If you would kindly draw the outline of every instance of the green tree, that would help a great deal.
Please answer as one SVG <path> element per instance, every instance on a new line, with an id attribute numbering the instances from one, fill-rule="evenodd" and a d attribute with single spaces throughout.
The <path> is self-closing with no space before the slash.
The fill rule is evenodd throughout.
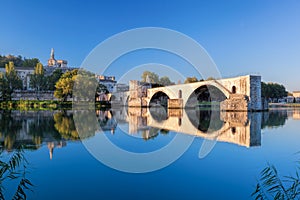
<path id="1" fill-rule="evenodd" d="M 24 67 L 28 68 L 32 68 L 36 67 L 37 64 L 40 63 L 39 59 L 38 58 L 26 59 L 24 57 L 23 66 Z"/>
<path id="2" fill-rule="evenodd" d="M 17 56 L 9 55 L 5 56 L 1 56 L 0 54 L 0 68 L 5 68 L 5 65 L 9 63 L 10 62 L 14 62 L 14 65 L 17 67 L 22 67 L 23 65 L 24 60 L 23 60 L 21 55 Z"/>
<path id="3" fill-rule="evenodd" d="M 144 82 L 157 83 L 159 83 L 159 77 L 156 73 L 148 71 L 144 71 L 141 77 L 143 79 L 140 81 Z"/>
<path id="4" fill-rule="evenodd" d="M 187 77 L 185 81 L 184 82 L 185 84 L 190 83 L 198 82 L 198 79 L 195 77 Z"/>
<path id="5" fill-rule="evenodd" d="M 55 89 L 55 86 L 56 84 L 63 74 L 61 69 L 57 69 L 53 71 L 51 75 L 47 76 L 47 85 L 46 89 L 52 91 L 56 90 Z"/>
<path id="6" fill-rule="evenodd" d="M 15 70 L 14 63 L 12 62 L 10 62 L 4 66 L 6 71 L 4 76 L 3 73 L 0 77 L 0 81 L 1 93 L 3 99 L 6 100 L 11 100 L 12 93 L 17 89 L 22 89 L 22 80 L 18 77 L 16 72 Z"/>
<path id="7" fill-rule="evenodd" d="M 164 76 L 159 79 L 159 84 L 163 85 L 164 86 L 172 85 L 173 84 L 167 76 Z"/>
<path id="8" fill-rule="evenodd" d="M 95 77 L 95 74 L 84 70 L 80 70 L 77 75 L 75 82 L 76 82 L 75 87 L 74 86 L 76 94 L 73 95 L 77 97 L 76 98 L 83 100 L 87 100 L 94 101 L 98 93 L 102 92 L 101 89 L 105 89 L 107 88 L 102 86 L 100 89 L 100 87 L 99 83 Z"/>
<path id="9" fill-rule="evenodd" d="M 66 101 L 68 96 L 72 97 L 73 91 L 73 89 L 74 83 L 77 77 L 78 69 L 73 69 L 75 70 L 69 71 L 63 74 L 56 84 L 55 87 L 56 88 L 54 94 L 55 97 L 61 99 L 62 101 Z"/>
<path id="10" fill-rule="evenodd" d="M 31 78 L 31 83 L 30 81 L 31 87 L 33 87 L 35 89 L 38 94 L 38 99 L 39 97 L 39 93 L 41 89 L 42 91 L 45 87 L 46 82 L 45 78 L 43 65 L 41 63 L 37 63 L 35 69 L 34 68 L 34 73 Z"/>
<path id="11" fill-rule="evenodd" d="M 287 92 L 285 87 L 284 86 L 277 83 L 266 83 L 262 82 L 261 85 L 261 93 L 262 97 L 264 97 L 268 99 L 271 98 L 282 98 L 287 96 L 288 92 Z"/>
<path id="12" fill-rule="evenodd" d="M 1 72 L 0 73 L 0 97 L 3 98 L 3 96 L 5 93 L 6 83 L 7 83 L 5 79 L 5 75 Z"/>
<path id="13" fill-rule="evenodd" d="M 211 80 L 215 80 L 215 78 L 213 77 L 209 77 L 206 79 L 207 81 Z"/>

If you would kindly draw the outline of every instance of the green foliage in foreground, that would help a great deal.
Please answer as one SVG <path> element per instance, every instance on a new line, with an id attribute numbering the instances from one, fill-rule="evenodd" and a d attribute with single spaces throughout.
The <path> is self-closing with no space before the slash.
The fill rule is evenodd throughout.
<path id="1" fill-rule="evenodd" d="M 9 154 L 10 156 L 7 161 L 3 158 L 8 156 L 3 156 L 4 152 L 2 150 L 0 153 L 0 199 L 5 199 L 5 183 L 8 181 L 17 181 L 18 185 L 17 184 L 17 189 L 11 199 L 19 200 L 20 199 L 25 199 L 27 198 L 26 191 L 32 191 L 33 184 L 31 182 L 26 176 L 28 172 L 28 166 L 27 168 L 28 163 L 24 155 L 24 152 L 22 148 L 19 148 Z"/>
<path id="2" fill-rule="evenodd" d="M 256 186 L 256 188 L 252 195 L 256 200 L 274 199 L 277 200 L 286 200 L 299 199 L 300 197 L 300 178 L 298 173 L 299 167 L 298 168 L 296 172 L 295 176 L 286 176 L 280 177 L 280 176 L 276 169 L 273 165 L 268 164 L 266 168 L 261 171 L 261 176 Z"/>

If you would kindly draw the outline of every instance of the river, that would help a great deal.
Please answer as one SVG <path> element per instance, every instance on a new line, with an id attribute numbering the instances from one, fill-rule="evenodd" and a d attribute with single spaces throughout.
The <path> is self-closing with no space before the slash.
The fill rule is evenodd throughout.
<path id="1" fill-rule="evenodd" d="M 269 163 L 275 166 L 281 176 L 294 174 L 299 156 L 300 146 L 299 142 L 300 136 L 300 109 L 272 109 L 268 112 L 249 113 L 243 112 L 231 112 L 225 113 L 212 109 L 168 110 L 159 107 L 150 109 L 144 108 L 117 108 L 110 110 L 87 111 L 83 110 L 71 111 L 0 111 L 0 123 L 1 160 L 6 161 L 14 154 L 21 145 L 23 154 L 27 160 L 25 173 L 27 178 L 34 185 L 24 192 L 28 199 L 182 199 L 252 199 L 251 194 L 254 190 L 261 171 Z M 3 194 L 9 200 L 17 191 L 20 178 L 12 180 L 8 177 L 0 183 L 4 187 Z"/>

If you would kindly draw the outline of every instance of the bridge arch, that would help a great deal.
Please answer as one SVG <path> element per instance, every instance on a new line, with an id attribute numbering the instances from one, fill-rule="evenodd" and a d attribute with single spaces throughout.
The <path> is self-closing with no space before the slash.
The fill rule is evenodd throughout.
<path id="1" fill-rule="evenodd" d="M 161 106 L 165 106 L 167 107 L 168 106 L 167 102 L 168 104 L 168 99 L 170 99 L 170 96 L 168 95 L 163 91 L 156 91 L 158 92 L 154 93 L 150 99 L 149 103 L 149 107 L 160 105 Z"/>
<path id="2" fill-rule="evenodd" d="M 210 102 L 214 101 L 221 102 L 225 100 L 229 94 L 227 92 L 229 91 L 225 90 L 221 90 L 223 89 L 212 84 L 199 84 L 198 87 L 194 87 L 192 91 L 188 97 L 186 101 L 185 107 L 193 107 L 198 106 L 200 102 Z"/>
<path id="3" fill-rule="evenodd" d="M 210 88 L 212 89 L 216 88 L 222 92 L 225 96 L 227 98 L 229 98 L 231 94 L 231 91 L 223 86 L 223 85 L 216 80 L 213 80 L 208 82 L 202 83 L 205 85 L 210 89 Z"/>

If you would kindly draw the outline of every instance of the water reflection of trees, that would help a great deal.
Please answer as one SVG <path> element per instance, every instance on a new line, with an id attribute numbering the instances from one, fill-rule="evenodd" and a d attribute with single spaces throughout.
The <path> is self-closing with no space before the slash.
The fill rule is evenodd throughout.
<path id="1" fill-rule="evenodd" d="M 80 139 L 74 123 L 73 116 L 72 112 L 68 114 L 67 112 L 58 112 L 54 114 L 54 122 L 55 122 L 54 126 L 55 128 L 64 139 L 71 140 L 78 140 Z"/>
<path id="2" fill-rule="evenodd" d="M 1 129 L 0 134 L 1 142 L 1 146 L 8 151 L 15 149 L 21 145 L 26 149 L 35 149 L 39 148 L 45 138 L 48 140 L 60 140 L 61 136 L 58 131 L 54 128 L 54 121 L 51 112 L 46 114 L 43 111 L 39 112 L 29 112 L 29 113 L 18 111 L 2 111 L 0 115 L 0 125 Z"/>
<path id="3" fill-rule="evenodd" d="M 43 141 L 44 138 L 47 138 L 56 140 L 60 140 L 61 138 L 61 136 L 58 131 L 53 128 L 54 126 L 54 121 L 52 116 L 40 116 L 38 112 L 37 115 L 35 115 L 33 120 L 29 123 L 29 127 L 28 134 L 32 136 L 33 136 L 33 140 L 36 145 L 41 145 Z"/>
<path id="4" fill-rule="evenodd" d="M 77 110 L 79 111 L 74 111 L 73 116 L 74 121 L 76 125 L 76 128 L 81 139 L 89 138 L 90 137 L 94 136 L 97 130 L 99 130 L 99 123 L 97 119 L 96 114 L 94 110 Z"/>
<path id="5" fill-rule="evenodd" d="M 285 125 L 286 122 L 288 118 L 287 110 L 271 110 L 268 112 L 264 112 L 262 116 L 263 116 L 262 123 L 262 129 L 266 128 L 279 127 Z"/>
<path id="6" fill-rule="evenodd" d="M 3 138 L 3 141 L 1 141 L 1 146 L 8 150 L 9 151 L 11 151 L 14 147 L 19 146 L 15 144 L 17 133 L 21 130 L 22 126 L 22 122 L 23 121 L 14 119 L 11 115 L 11 111 L 6 111 L 6 110 L 2 112 L 1 111 L 0 123 L 1 129 L 0 133 L 0 137 Z"/>
<path id="7" fill-rule="evenodd" d="M 96 132 L 99 128 L 99 124 L 101 126 L 105 126 L 108 120 L 106 116 L 100 119 L 102 120 L 97 121 L 96 114 L 94 111 L 84 110 L 80 110 L 82 111 L 74 111 L 77 113 L 72 112 L 68 112 L 64 111 L 55 113 L 54 116 L 55 126 L 54 124 L 55 129 L 59 132 L 64 139 L 69 140 L 76 140 L 83 139 L 94 136 Z"/>
<path id="8" fill-rule="evenodd" d="M 96 112 L 84 111 L 79 111 L 80 114 L 75 117 L 77 120 L 77 124 L 75 124 L 74 115 L 72 111 L 39 111 L 35 112 L 13 111 L 4 110 L 0 112 L 0 147 L 8 151 L 11 151 L 21 145 L 23 145 L 25 149 L 36 149 L 40 147 L 43 142 L 49 142 L 65 140 L 77 140 L 89 137 L 94 136 L 96 131 L 101 127 L 105 129 L 115 129 L 118 124 L 110 118 L 113 116 L 108 116 L 109 111 L 102 112 L 96 116 Z M 80 130 L 81 135 L 79 136 L 77 129 Z"/>

